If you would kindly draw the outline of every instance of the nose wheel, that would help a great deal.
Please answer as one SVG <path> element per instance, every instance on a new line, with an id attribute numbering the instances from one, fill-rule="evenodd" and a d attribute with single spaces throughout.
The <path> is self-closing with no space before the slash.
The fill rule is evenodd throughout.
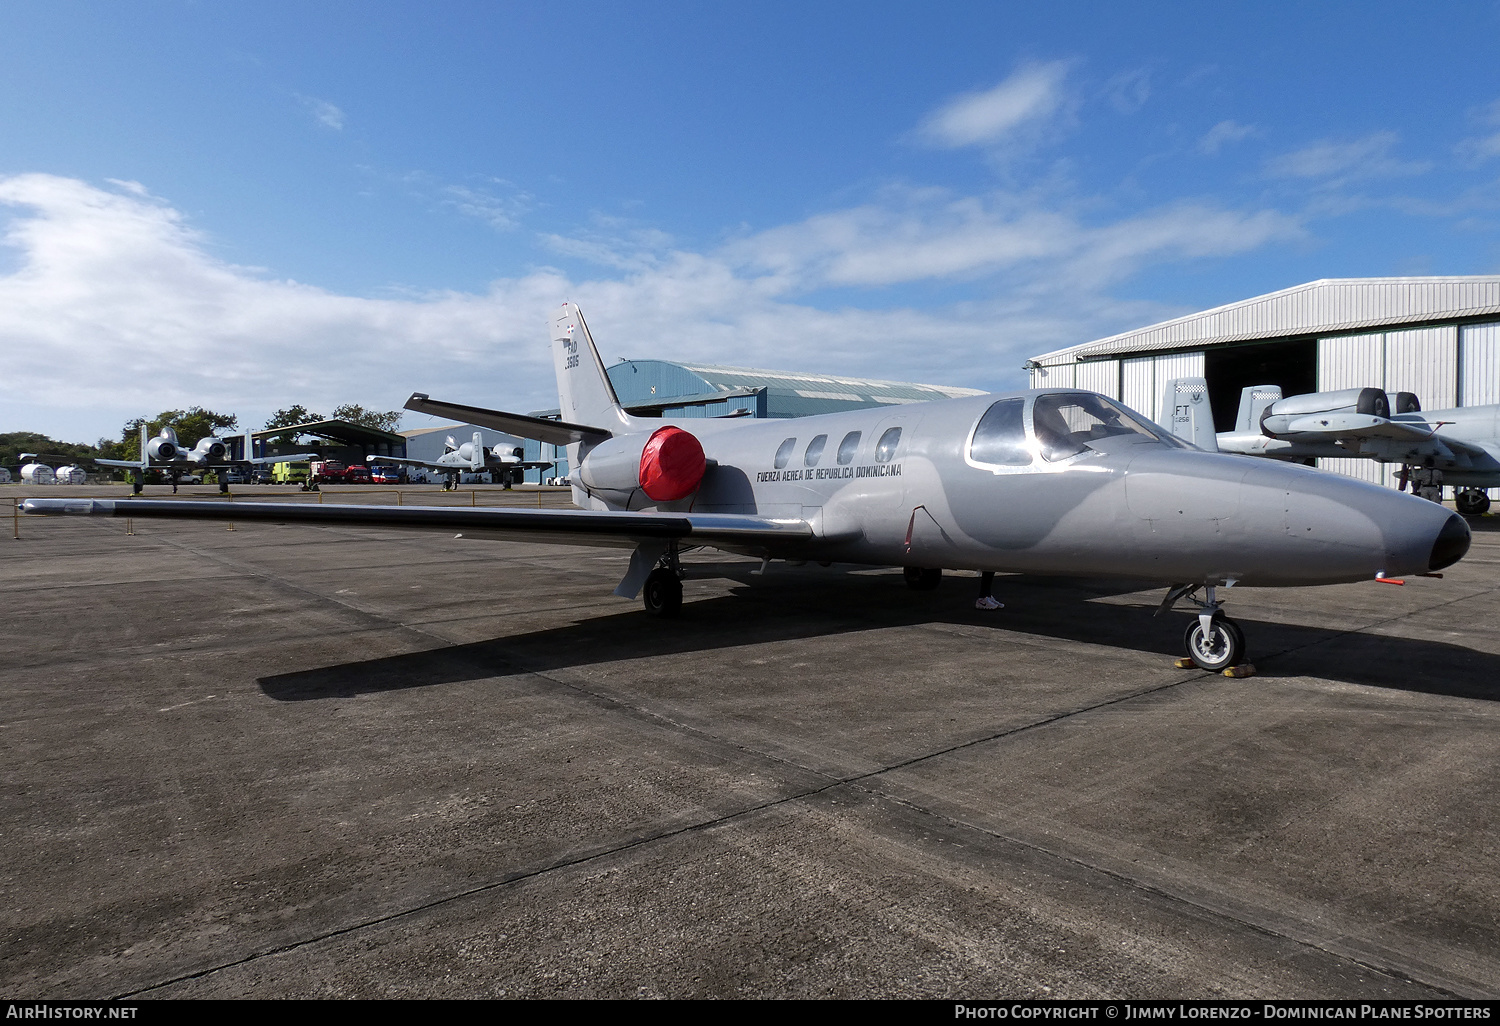
<path id="1" fill-rule="evenodd" d="M 1208 617 L 1207 627 L 1200 619 L 1190 623 L 1184 635 L 1184 646 L 1188 655 L 1199 668 L 1216 672 L 1240 664 L 1243 660 L 1245 649 L 1245 638 L 1242 630 L 1235 621 L 1219 613 Z"/>
<path id="2" fill-rule="evenodd" d="M 1187 656 L 1201 669 L 1216 673 L 1245 662 L 1246 643 L 1243 631 L 1235 621 L 1225 615 L 1217 598 L 1215 585 L 1203 585 L 1204 596 L 1201 600 L 1197 598 L 1198 585 L 1181 585 L 1170 589 L 1156 615 L 1170 609 L 1177 601 L 1185 599 L 1199 606 L 1199 615 L 1187 626 L 1183 641 Z M 1225 583 L 1231 587 L 1232 580 Z"/>

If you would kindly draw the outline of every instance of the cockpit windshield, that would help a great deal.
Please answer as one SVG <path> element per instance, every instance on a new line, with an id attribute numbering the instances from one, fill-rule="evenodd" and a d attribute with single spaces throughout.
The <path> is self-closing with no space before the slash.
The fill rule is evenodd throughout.
<path id="1" fill-rule="evenodd" d="M 1085 392 L 1046 393 L 1035 400 L 1033 408 L 1033 426 L 1042 455 L 1048 461 L 1062 460 L 1091 448 L 1104 448 L 1095 444 L 1108 439 L 1118 438 L 1125 442 L 1154 441 L 1182 447 L 1172 436 L 1151 426 L 1124 407 L 1098 394 Z"/>

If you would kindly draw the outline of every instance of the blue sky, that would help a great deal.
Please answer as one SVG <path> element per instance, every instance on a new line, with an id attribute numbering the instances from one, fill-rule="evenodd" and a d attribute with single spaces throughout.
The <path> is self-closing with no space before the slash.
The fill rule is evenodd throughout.
<path id="1" fill-rule="evenodd" d="M 398 407 L 411 391 L 520 411 L 554 405 L 545 321 L 564 299 L 582 305 L 606 359 L 659 357 L 994 388 L 1021 386 L 1020 362 L 1037 353 L 1322 277 L 1500 273 L 1500 4 L 1318 4 L 492 3 L 11 2 L 0 47 L 0 430 L 36 429 L 75 442 L 116 434 L 126 418 L 197 403 L 257 425 L 281 405 Z"/>

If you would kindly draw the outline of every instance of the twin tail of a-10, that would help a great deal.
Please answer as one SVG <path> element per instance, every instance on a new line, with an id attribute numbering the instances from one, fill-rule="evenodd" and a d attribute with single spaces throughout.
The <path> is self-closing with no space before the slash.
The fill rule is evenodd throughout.
<path id="1" fill-rule="evenodd" d="M 1462 558 L 1470 544 L 1470 530 L 1458 514 L 1406 494 L 1309 468 L 1202 451 L 1105 396 L 1077 390 L 1031 390 L 780 420 L 642 418 L 622 409 L 578 308 L 566 304 L 553 322 L 552 343 L 562 419 L 555 421 L 439 401 L 416 393 L 406 407 L 568 447 L 575 510 L 338 505 L 152 500 L 27 500 L 26 513 L 294 522 L 449 531 L 469 537 L 630 546 L 630 565 L 614 594 L 643 597 L 648 613 L 672 617 L 682 608 L 683 549 L 702 545 L 759 558 L 901 566 L 916 589 L 935 587 L 944 569 L 1118 578 L 1165 586 L 1163 611 L 1184 600 L 1198 608 L 1184 636 L 1187 655 L 1205 670 L 1228 668 L 1245 660 L 1244 632 L 1223 611 L 1219 594 L 1230 586 L 1307 586 L 1432 574 Z"/>

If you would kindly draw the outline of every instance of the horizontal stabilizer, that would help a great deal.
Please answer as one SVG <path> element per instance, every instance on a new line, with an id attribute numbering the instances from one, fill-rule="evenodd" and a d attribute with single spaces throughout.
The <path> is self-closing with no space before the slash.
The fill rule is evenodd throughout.
<path id="1" fill-rule="evenodd" d="M 414 393 L 405 404 L 406 409 L 460 420 L 465 422 L 556 445 L 566 445 L 583 441 L 598 442 L 611 437 L 610 431 L 599 428 L 434 400 L 424 393 Z"/>

